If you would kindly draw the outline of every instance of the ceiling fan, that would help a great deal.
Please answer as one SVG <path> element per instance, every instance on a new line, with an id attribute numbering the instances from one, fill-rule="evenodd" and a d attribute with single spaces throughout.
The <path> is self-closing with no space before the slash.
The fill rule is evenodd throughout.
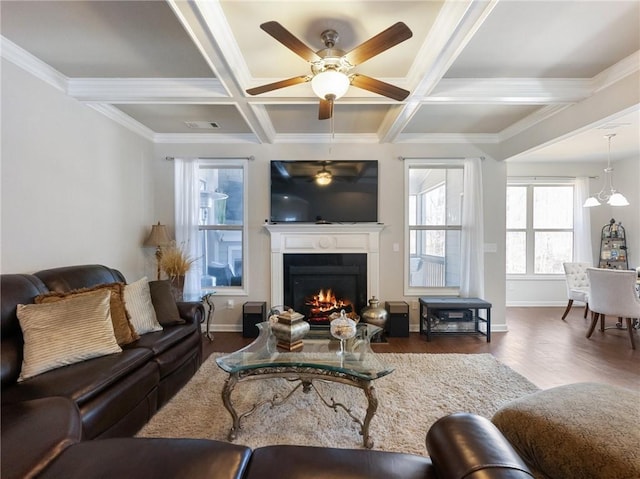
<path id="1" fill-rule="evenodd" d="M 402 22 L 396 23 L 348 52 L 335 48 L 338 38 L 337 32 L 331 29 L 323 31 L 321 35 L 325 48 L 315 52 L 277 22 L 271 21 L 260 25 L 260 28 L 305 60 L 310 63 L 311 74 L 298 76 L 246 90 L 248 94 L 255 95 L 294 85 L 311 81 L 312 90 L 320 98 L 319 111 L 319 119 L 330 119 L 333 114 L 333 106 L 335 101 L 346 93 L 350 85 L 400 101 L 404 100 L 411 92 L 362 74 L 350 73 L 351 69 L 394 46 L 412 37 L 412 31 Z"/>

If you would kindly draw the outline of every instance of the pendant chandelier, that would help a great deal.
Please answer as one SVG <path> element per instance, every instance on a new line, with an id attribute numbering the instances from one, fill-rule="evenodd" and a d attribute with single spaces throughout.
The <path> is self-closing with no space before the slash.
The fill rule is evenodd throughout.
<path id="1" fill-rule="evenodd" d="M 611 206 L 625 206 L 629 205 L 628 200 L 620 193 L 613 188 L 612 177 L 613 168 L 611 166 L 610 154 L 611 148 L 611 140 L 616 134 L 609 134 L 604 136 L 608 139 L 608 151 L 607 168 L 604 169 L 604 181 L 602 189 L 596 194 L 588 198 L 583 205 L 583 207 L 591 207 L 598 206 L 605 203 Z"/>

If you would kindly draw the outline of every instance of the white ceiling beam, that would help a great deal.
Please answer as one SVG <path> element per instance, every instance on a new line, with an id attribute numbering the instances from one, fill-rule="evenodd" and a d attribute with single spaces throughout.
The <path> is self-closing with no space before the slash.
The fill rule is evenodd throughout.
<path id="1" fill-rule="evenodd" d="M 412 92 L 401 111 L 396 109 L 388 114 L 378 131 L 381 142 L 393 142 L 405 127 L 420 107 L 420 99 L 427 97 L 442 79 L 446 72 L 497 4 L 497 0 L 492 1 L 478 0 L 445 2 L 436 19 L 433 26 L 419 50 L 415 60 L 409 73 L 409 79 L 413 85 Z"/>

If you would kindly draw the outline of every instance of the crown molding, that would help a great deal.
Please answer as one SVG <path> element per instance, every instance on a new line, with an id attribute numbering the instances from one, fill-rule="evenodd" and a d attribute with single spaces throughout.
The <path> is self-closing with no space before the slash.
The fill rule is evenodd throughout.
<path id="1" fill-rule="evenodd" d="M 148 128 L 124 113 L 120 110 L 112 105 L 104 103 L 98 103 L 88 102 L 84 104 L 102 114 L 133 132 L 151 141 L 154 141 L 154 132 Z"/>
<path id="2" fill-rule="evenodd" d="M 401 134 L 397 136 L 395 143 L 436 144 L 496 144 L 500 142 L 499 134 L 462 134 L 452 133 L 450 134 Z"/>
<path id="3" fill-rule="evenodd" d="M 446 102 L 450 103 L 515 104 L 568 103 L 579 101 L 591 95 L 593 87 L 591 79 L 550 79 L 518 78 L 512 79 L 498 78 L 449 79 L 443 78 L 433 90 L 431 94 L 422 101 L 426 103 Z"/>
<path id="4" fill-rule="evenodd" d="M 219 80 L 208 78 L 76 78 L 68 80 L 68 95 L 83 101 L 108 102 L 129 102 L 176 101 L 192 103 L 205 103 L 211 99 L 228 98 L 228 94 Z"/>
<path id="5" fill-rule="evenodd" d="M 153 142 L 161 144 L 204 144 L 255 144 L 259 142 L 255 135 L 251 134 L 230 134 L 188 133 L 184 134 L 178 133 L 176 134 L 157 134 L 153 135 Z"/>
<path id="6" fill-rule="evenodd" d="M 0 52 L 2 57 L 41 80 L 52 86 L 60 91 L 66 93 L 69 79 L 67 77 L 4 37 L 0 35 Z"/>
<path id="7" fill-rule="evenodd" d="M 514 136 L 551 117 L 563 110 L 571 106 L 571 104 L 556 104 L 542 107 L 524 118 L 514 123 L 500 132 L 498 136 L 501 142 Z"/>

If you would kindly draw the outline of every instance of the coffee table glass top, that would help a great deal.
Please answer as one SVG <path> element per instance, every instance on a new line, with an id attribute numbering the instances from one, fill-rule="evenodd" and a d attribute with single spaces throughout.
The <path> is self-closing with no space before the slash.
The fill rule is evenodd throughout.
<path id="1" fill-rule="evenodd" d="M 311 330 L 304 339 L 304 345 L 301 350 L 290 352 L 276 347 L 277 340 L 271 331 L 268 321 L 257 324 L 259 331 L 259 337 L 246 347 L 216 359 L 217 365 L 230 374 L 265 368 L 279 368 L 295 370 L 301 368 L 328 370 L 366 380 L 373 380 L 391 373 L 394 368 L 384 362 L 380 355 L 373 352 L 370 347 L 370 338 L 382 330 L 370 324 L 358 323 L 356 337 L 345 341 L 345 354 L 340 356 L 340 342 L 331 336 L 329 330 Z"/>

